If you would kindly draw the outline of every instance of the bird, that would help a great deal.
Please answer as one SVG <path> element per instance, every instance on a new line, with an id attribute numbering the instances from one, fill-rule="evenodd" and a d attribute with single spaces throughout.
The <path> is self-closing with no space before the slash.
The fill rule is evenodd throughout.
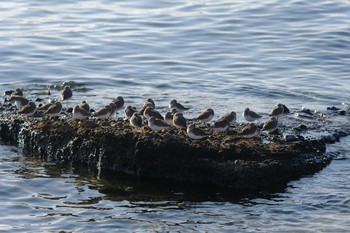
<path id="1" fill-rule="evenodd" d="M 244 120 L 249 121 L 251 122 L 257 120 L 263 116 L 261 116 L 259 115 L 253 111 L 252 112 L 249 108 L 245 108 L 244 113 L 243 111 L 242 116 L 246 119 Z"/>
<path id="2" fill-rule="evenodd" d="M 172 123 L 176 128 L 183 129 L 187 129 L 187 120 L 183 115 L 181 112 L 178 112 L 174 114 Z"/>
<path id="3" fill-rule="evenodd" d="M 205 123 L 211 120 L 214 116 L 214 110 L 209 108 L 205 111 L 197 115 L 194 119 L 194 120 L 203 122 L 204 123 Z"/>
<path id="4" fill-rule="evenodd" d="M 144 112 L 143 115 L 146 119 L 148 119 L 152 117 L 152 116 L 158 119 L 164 120 L 162 119 L 164 119 L 162 115 L 156 110 L 152 107 L 147 107 Z"/>
<path id="5" fill-rule="evenodd" d="M 263 124 L 262 131 L 267 131 L 271 132 L 275 131 L 278 127 L 278 121 L 276 117 L 274 116 L 272 117 Z"/>
<path id="6" fill-rule="evenodd" d="M 122 109 L 124 105 L 124 100 L 122 96 L 118 96 L 117 98 L 112 101 L 112 102 L 116 104 L 116 111 L 118 111 Z"/>
<path id="7" fill-rule="evenodd" d="M 173 126 L 173 117 L 176 112 L 176 111 L 174 108 L 173 110 L 166 112 L 165 116 L 164 117 L 165 122 L 169 125 L 172 126 Z"/>
<path id="8" fill-rule="evenodd" d="M 43 114 L 48 115 L 52 117 L 59 116 L 62 110 L 62 106 L 61 102 L 56 102 L 52 104 L 47 110 L 47 111 Z"/>
<path id="9" fill-rule="evenodd" d="M 129 105 L 127 106 L 126 106 L 124 110 L 125 118 L 129 120 L 137 110 Z"/>
<path id="10" fill-rule="evenodd" d="M 79 105 L 76 105 L 73 109 L 72 113 L 72 117 L 75 119 L 79 119 L 80 120 L 88 118 L 90 116 L 90 112 L 86 111 L 83 107 L 82 109 Z"/>
<path id="11" fill-rule="evenodd" d="M 117 110 L 117 106 L 115 102 L 111 102 L 110 104 L 109 102 L 109 105 L 111 108 L 110 116 L 108 117 L 112 117 L 116 114 Z"/>
<path id="12" fill-rule="evenodd" d="M 186 131 L 188 135 L 191 139 L 199 140 L 197 139 L 202 139 L 209 136 L 209 135 L 202 130 L 203 129 L 197 128 L 196 129 L 195 124 L 192 124 L 188 125 L 188 126 Z"/>
<path id="13" fill-rule="evenodd" d="M 23 91 L 19 88 L 15 89 L 17 90 L 11 92 L 11 96 L 14 95 L 23 96 Z"/>
<path id="14" fill-rule="evenodd" d="M 108 119 L 111 115 L 112 110 L 110 105 L 106 105 L 106 106 L 100 108 L 96 111 L 94 112 L 93 116 L 99 119 Z"/>
<path id="15" fill-rule="evenodd" d="M 129 121 L 131 126 L 135 128 L 141 128 L 143 124 L 143 122 L 142 117 L 137 113 L 139 112 L 134 112 Z"/>
<path id="16" fill-rule="evenodd" d="M 79 106 L 80 108 L 85 110 L 86 112 L 90 112 L 90 107 L 88 103 L 84 100 L 80 102 Z"/>
<path id="17" fill-rule="evenodd" d="M 143 105 L 140 111 L 139 112 L 140 115 L 143 115 L 146 108 L 149 107 L 153 107 L 155 110 L 155 105 L 153 100 L 149 98 L 149 99 L 146 100 Z"/>
<path id="18" fill-rule="evenodd" d="M 62 101 L 67 100 L 67 109 L 68 107 L 68 99 L 70 99 L 73 95 L 72 91 L 69 86 L 64 86 L 64 88 L 65 89 L 61 90 L 60 95 Z"/>
<path id="19" fill-rule="evenodd" d="M 230 125 L 234 125 L 236 122 L 237 116 L 236 112 L 233 111 L 223 116 L 216 121 L 220 121 L 224 120 L 228 121 Z"/>
<path id="20" fill-rule="evenodd" d="M 223 132 L 227 130 L 229 128 L 230 124 L 227 120 L 224 119 L 216 121 L 212 127 L 214 131 L 219 132 Z"/>
<path id="21" fill-rule="evenodd" d="M 149 118 L 148 122 L 148 126 L 154 131 L 159 131 L 164 129 L 170 126 L 163 120 L 157 118 L 153 116 Z"/>
<path id="22" fill-rule="evenodd" d="M 19 110 L 18 113 L 24 115 L 28 117 L 34 115 L 36 108 L 36 106 L 34 102 L 30 101 Z"/>
<path id="23" fill-rule="evenodd" d="M 29 103 L 29 100 L 22 96 L 18 95 L 13 95 L 10 97 L 10 101 L 14 102 L 12 101 L 14 101 L 17 108 L 20 109 L 24 106 Z"/>
<path id="24" fill-rule="evenodd" d="M 53 99 L 51 100 L 47 103 L 43 105 L 40 106 L 39 104 L 39 106 L 36 110 L 40 112 L 46 112 L 49 107 L 57 101 Z"/>
<path id="25" fill-rule="evenodd" d="M 283 104 L 279 103 L 277 105 L 273 107 L 269 115 L 270 117 L 274 117 L 273 116 L 277 118 L 283 114 L 284 113 L 284 109 Z"/>
<path id="26" fill-rule="evenodd" d="M 191 108 L 189 108 L 185 107 L 181 104 L 177 102 L 178 101 L 174 99 L 172 100 L 171 100 L 169 104 L 169 108 L 170 110 L 174 109 L 178 112 L 182 112 L 187 110 Z"/>
<path id="27" fill-rule="evenodd" d="M 243 128 L 238 135 L 243 137 L 246 138 L 251 138 L 257 135 L 258 133 L 258 127 L 253 123 L 251 123 L 249 124 L 244 127 Z"/>

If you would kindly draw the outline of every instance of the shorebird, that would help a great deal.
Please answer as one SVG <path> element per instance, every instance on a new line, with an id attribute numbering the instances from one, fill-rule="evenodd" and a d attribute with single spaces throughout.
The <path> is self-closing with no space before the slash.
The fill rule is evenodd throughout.
<path id="1" fill-rule="evenodd" d="M 278 127 L 278 122 L 277 118 L 273 116 L 274 117 L 272 117 L 267 121 L 263 124 L 262 131 L 267 131 L 271 132 L 275 131 Z"/>
<path id="2" fill-rule="evenodd" d="M 227 120 L 223 119 L 216 121 L 212 127 L 214 131 L 219 132 L 223 132 L 227 130 L 229 128 L 230 124 Z"/>
<path id="3" fill-rule="evenodd" d="M 181 112 L 178 112 L 174 114 L 173 118 L 172 123 L 176 128 L 183 129 L 187 129 L 187 120 L 183 115 Z"/>
<path id="4" fill-rule="evenodd" d="M 99 119 L 108 119 L 110 117 L 112 110 L 110 105 L 107 105 L 103 107 L 94 112 L 93 116 Z"/>
<path id="5" fill-rule="evenodd" d="M 116 114 L 117 110 L 117 106 L 115 102 L 111 102 L 110 104 L 109 102 L 109 105 L 111 109 L 110 116 L 108 117 L 112 117 Z"/>
<path id="6" fill-rule="evenodd" d="M 131 126 L 135 128 L 141 128 L 143 123 L 142 117 L 136 112 L 134 112 L 129 121 Z"/>
<path id="7" fill-rule="evenodd" d="M 80 102 L 79 106 L 80 108 L 85 110 L 86 112 L 90 113 L 90 107 L 88 103 L 84 100 Z"/>
<path id="8" fill-rule="evenodd" d="M 52 117 L 59 116 L 62 110 L 62 106 L 61 102 L 56 102 L 52 104 L 47 110 L 47 111 L 43 114 L 48 115 Z"/>
<path id="9" fill-rule="evenodd" d="M 147 107 L 144 112 L 143 115 L 146 119 L 148 119 L 152 117 L 156 117 L 155 118 L 163 120 L 164 119 L 162 115 L 156 110 L 152 107 Z"/>
<path id="10" fill-rule="evenodd" d="M 283 104 L 279 103 L 277 105 L 273 107 L 269 115 L 270 117 L 274 117 L 273 116 L 277 118 L 283 114 L 284 113 L 284 109 Z"/>
<path id="11" fill-rule="evenodd" d="M 214 110 L 212 109 L 207 109 L 207 110 L 197 115 L 194 119 L 194 120 L 203 122 L 204 123 L 205 123 L 211 120 L 214 116 Z"/>
<path id="12" fill-rule="evenodd" d="M 129 105 L 124 109 L 125 118 L 129 120 L 137 110 Z"/>
<path id="13" fill-rule="evenodd" d="M 64 86 L 64 89 L 60 92 L 60 96 L 62 101 L 66 100 L 67 102 L 67 109 L 68 107 L 68 99 L 70 99 L 73 95 L 72 91 L 69 86 Z"/>
<path id="14" fill-rule="evenodd" d="M 169 104 L 169 108 L 170 110 L 174 109 L 178 112 L 182 112 L 187 110 L 190 108 L 185 107 L 181 104 L 177 102 L 178 101 L 174 99 L 172 100 L 171 100 Z"/>
<path id="15" fill-rule="evenodd" d="M 242 116 L 246 119 L 244 120 L 249 121 L 251 122 L 257 120 L 263 116 L 261 116 L 259 115 L 253 111 L 252 111 L 248 108 L 246 108 L 242 114 Z"/>
<path id="16" fill-rule="evenodd" d="M 15 89 L 17 90 L 11 92 L 11 96 L 15 95 L 19 96 L 23 96 L 23 91 L 19 88 Z"/>
<path id="17" fill-rule="evenodd" d="M 36 106 L 34 102 L 30 101 L 19 110 L 18 113 L 24 115 L 28 117 L 34 115 L 36 108 Z"/>
<path id="18" fill-rule="evenodd" d="M 140 111 L 139 112 L 140 115 L 143 115 L 146 108 L 149 107 L 153 107 L 155 110 L 155 104 L 153 100 L 153 99 L 150 98 L 146 100 L 143 105 Z"/>
<path id="19" fill-rule="evenodd" d="M 228 121 L 230 125 L 234 125 L 236 122 L 237 116 L 236 112 L 233 111 L 223 116 L 216 121 L 220 121 L 224 120 Z"/>
<path id="20" fill-rule="evenodd" d="M 173 119 L 174 113 L 171 111 L 169 111 L 165 113 L 164 119 L 165 121 L 168 125 L 173 126 Z M 174 110 L 175 112 L 177 111 L 175 110 Z"/>
<path id="21" fill-rule="evenodd" d="M 46 112 L 50 106 L 51 106 L 57 101 L 53 99 L 54 100 L 51 100 L 47 103 L 38 107 L 36 110 L 40 112 Z"/>
<path id="22" fill-rule="evenodd" d="M 119 96 L 117 98 L 112 101 L 112 102 L 116 104 L 116 111 L 118 111 L 122 109 L 124 105 L 124 101 L 123 97 Z"/>
<path id="23" fill-rule="evenodd" d="M 164 121 L 160 119 L 157 119 L 157 118 L 153 116 L 149 118 L 148 122 L 148 126 L 154 131 L 159 131 L 164 129 L 170 126 Z"/>
<path id="24" fill-rule="evenodd" d="M 258 127 L 253 123 L 251 123 L 247 125 L 240 131 L 239 136 L 241 136 L 245 138 L 251 138 L 257 135 L 259 131 L 258 132 Z"/>
<path id="25" fill-rule="evenodd" d="M 12 101 L 14 101 L 17 108 L 20 109 L 25 105 L 29 103 L 29 100 L 22 96 L 18 95 L 13 95 L 10 97 L 10 101 L 14 102 Z"/>
<path id="26" fill-rule="evenodd" d="M 72 117 L 75 119 L 77 119 L 81 120 L 89 117 L 90 113 L 91 112 L 88 112 L 84 109 L 82 108 L 78 105 L 76 105 L 73 109 L 72 113 Z"/>
<path id="27" fill-rule="evenodd" d="M 189 126 L 188 124 L 187 131 L 186 129 L 188 136 L 192 139 L 202 139 L 209 136 L 209 135 L 205 133 L 202 129 L 198 128 L 196 128 L 194 124 L 190 124 Z"/>

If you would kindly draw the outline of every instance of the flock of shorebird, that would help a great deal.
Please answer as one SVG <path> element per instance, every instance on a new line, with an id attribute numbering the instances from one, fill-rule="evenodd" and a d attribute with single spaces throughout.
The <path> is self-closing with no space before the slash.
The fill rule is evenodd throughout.
<path id="1" fill-rule="evenodd" d="M 154 131 L 159 131 L 169 127 L 173 127 L 185 130 L 191 139 L 200 139 L 208 137 L 210 135 L 202 129 L 198 127 L 198 124 L 205 124 L 211 121 L 214 116 L 214 110 L 210 108 L 198 114 L 195 118 L 189 119 L 184 117 L 183 112 L 189 109 L 175 100 L 171 100 L 169 104 L 169 110 L 164 117 L 157 111 L 153 99 L 147 99 L 141 108 L 138 112 L 135 107 L 127 106 L 124 109 L 125 118 L 129 121 L 131 126 L 136 129 L 141 128 L 146 122 L 150 129 Z M 254 122 L 260 119 L 262 116 L 246 108 L 242 114 L 245 120 L 251 122 L 241 129 L 238 135 L 245 138 L 251 138 L 257 135 L 262 131 L 274 132 L 278 127 L 278 119 L 284 112 L 284 104 L 278 104 L 274 106 L 269 114 L 269 119 L 259 128 Z M 18 113 L 29 117 L 34 115 L 35 112 L 40 112 L 48 116 L 54 117 L 60 115 L 63 109 L 62 103 L 58 101 L 53 100 L 46 104 L 38 106 L 33 102 L 24 97 L 21 89 L 17 89 L 9 93 L 11 102 L 15 102 L 15 104 L 18 109 Z M 124 108 L 124 99 L 120 95 L 109 104 L 97 110 L 92 112 L 87 102 L 83 101 L 72 109 L 72 117 L 81 120 L 91 117 L 102 119 L 108 119 L 114 116 L 120 110 Z M 227 130 L 232 126 L 236 124 L 237 116 L 236 112 L 233 111 L 223 116 L 210 126 L 212 130 L 219 133 Z M 62 101 L 67 101 L 67 109 L 68 107 L 68 101 L 73 95 L 72 91 L 67 85 L 60 92 L 60 97 Z"/>

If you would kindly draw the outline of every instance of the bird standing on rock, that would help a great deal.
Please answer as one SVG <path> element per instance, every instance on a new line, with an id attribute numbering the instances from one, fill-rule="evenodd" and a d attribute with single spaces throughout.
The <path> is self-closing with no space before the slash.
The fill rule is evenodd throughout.
<path id="1" fill-rule="evenodd" d="M 171 100 L 169 104 L 169 108 L 170 110 L 174 109 L 178 112 L 182 112 L 187 110 L 190 108 L 185 107 L 181 104 L 177 102 L 178 101 L 174 99 L 172 100 Z"/>
<path id="2" fill-rule="evenodd" d="M 188 135 L 191 139 L 199 140 L 197 139 L 202 139 L 209 136 L 209 135 L 205 133 L 202 129 L 198 128 L 196 128 L 194 124 L 190 124 L 190 126 L 189 124 L 186 131 Z"/>
<path id="3" fill-rule="evenodd" d="M 242 114 L 246 121 L 250 121 L 251 122 L 257 120 L 263 116 L 261 116 L 259 115 L 253 111 L 252 111 L 248 108 L 246 108 Z"/>
<path id="4" fill-rule="evenodd" d="M 131 126 L 137 129 L 142 127 L 143 123 L 142 117 L 137 113 L 139 112 L 134 112 L 132 116 L 129 121 Z"/>
<path id="5" fill-rule="evenodd" d="M 30 102 L 23 106 L 18 112 L 20 114 L 24 115 L 28 117 L 34 115 L 34 114 L 36 110 L 36 106 L 34 102 L 30 101 Z"/>
<path id="6" fill-rule="evenodd" d="M 214 110 L 209 108 L 205 111 L 197 115 L 194 119 L 194 120 L 203 122 L 204 123 L 209 122 L 214 116 Z"/>
<path id="7" fill-rule="evenodd" d="M 236 122 L 237 116 L 236 112 L 233 111 L 225 115 L 218 119 L 218 122 L 221 121 L 225 120 L 229 122 L 230 125 L 234 125 Z"/>
<path id="8" fill-rule="evenodd" d="M 73 95 L 72 91 L 69 86 L 64 86 L 64 89 L 60 92 L 60 96 L 62 101 L 66 100 L 67 102 L 67 109 L 68 107 L 68 99 L 70 99 Z"/>
<path id="9" fill-rule="evenodd" d="M 278 122 L 277 118 L 273 116 L 274 117 L 272 117 L 267 121 L 263 124 L 262 131 L 267 131 L 271 132 L 275 131 L 278 127 Z"/>
<path id="10" fill-rule="evenodd" d="M 164 121 L 153 116 L 148 119 L 148 126 L 154 131 L 159 131 L 164 129 L 170 126 Z"/>
<path id="11" fill-rule="evenodd" d="M 84 109 L 82 108 L 78 105 L 76 105 L 73 109 L 72 113 L 72 117 L 75 119 L 79 119 L 80 120 L 88 118 L 90 116 L 90 112 L 88 112 Z"/>
<path id="12" fill-rule="evenodd" d="M 187 120 L 183 115 L 181 112 L 178 112 L 174 114 L 172 123 L 176 128 L 181 129 L 187 129 Z"/>
<path id="13" fill-rule="evenodd" d="M 239 134 L 239 136 L 241 136 L 245 138 L 251 138 L 257 135 L 259 131 L 257 126 L 253 123 L 251 123 L 249 124 L 243 128 Z"/>
<path id="14" fill-rule="evenodd" d="M 17 108 L 20 109 L 24 106 L 29 103 L 29 100 L 22 96 L 18 95 L 13 95 L 10 97 L 10 101 L 14 102 L 12 101 L 14 101 Z"/>
<path id="15" fill-rule="evenodd" d="M 280 116 L 284 113 L 284 108 L 282 104 L 279 103 L 275 106 L 274 106 L 269 115 L 270 117 L 274 117 L 278 118 Z"/>
<path id="16" fill-rule="evenodd" d="M 50 106 L 44 114 L 47 115 L 49 115 L 51 117 L 59 116 L 60 115 L 62 110 L 62 106 L 61 102 L 56 102 Z"/>

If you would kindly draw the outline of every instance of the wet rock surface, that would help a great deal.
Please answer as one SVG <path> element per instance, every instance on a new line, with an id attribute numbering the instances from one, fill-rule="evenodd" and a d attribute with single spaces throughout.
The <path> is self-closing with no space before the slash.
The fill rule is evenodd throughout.
<path id="1" fill-rule="evenodd" d="M 293 139 L 279 135 L 264 135 L 258 138 L 246 139 L 237 136 L 238 127 L 223 133 L 213 134 L 208 138 L 200 140 L 193 140 L 188 137 L 186 132 L 172 128 L 166 129 L 160 132 L 153 132 L 146 126 L 136 131 L 132 129 L 128 122 L 121 119 L 105 120 L 90 119 L 81 121 L 66 117 L 58 119 L 40 118 L 27 118 L 11 113 L 2 113 L 0 117 L 0 137 L 2 141 L 22 147 L 25 155 L 35 155 L 47 161 L 54 161 L 69 166 L 75 164 L 81 165 L 89 169 L 95 169 L 100 173 L 120 172 L 141 177 L 168 178 L 180 181 L 204 183 L 209 183 L 240 190 L 257 190 L 265 188 L 269 188 L 306 175 L 315 173 L 329 164 L 332 158 L 326 154 L 326 144 L 337 142 L 339 138 L 349 134 L 349 129 L 338 127 L 327 129 L 328 134 L 317 137 L 319 138 L 296 135 Z M 286 126 L 285 132 L 293 132 L 293 128 L 300 128 L 304 130 L 312 129 L 316 131 L 322 129 L 316 122 L 320 122 L 321 116 L 314 121 L 301 124 L 298 119 Z M 326 125 L 326 121 L 322 119 L 322 126 Z"/>

